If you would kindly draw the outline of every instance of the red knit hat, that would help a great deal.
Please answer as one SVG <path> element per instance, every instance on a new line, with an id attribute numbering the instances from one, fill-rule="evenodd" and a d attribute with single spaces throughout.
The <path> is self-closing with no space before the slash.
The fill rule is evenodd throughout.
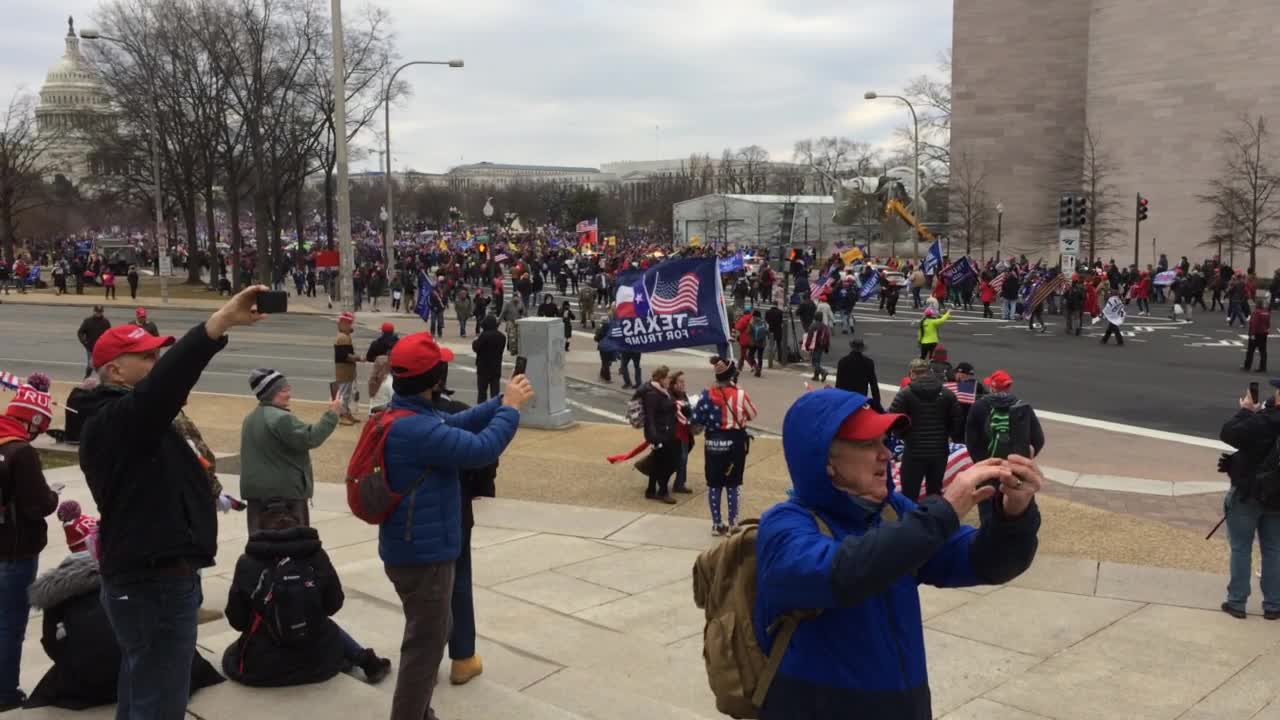
<path id="1" fill-rule="evenodd" d="M 19 421 L 28 427 L 33 436 L 48 429 L 52 419 L 52 398 L 49 393 L 24 384 L 18 390 L 6 409 L 5 416 Z"/>

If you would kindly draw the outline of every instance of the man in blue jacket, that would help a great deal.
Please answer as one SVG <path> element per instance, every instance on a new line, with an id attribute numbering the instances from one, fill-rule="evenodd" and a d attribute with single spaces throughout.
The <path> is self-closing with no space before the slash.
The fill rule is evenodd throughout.
<path id="1" fill-rule="evenodd" d="M 868 406 L 865 396 L 841 390 L 823 390 L 805 394 L 788 410 L 783 427 L 784 453 L 794 486 L 793 497 L 763 514 L 757 539 L 758 593 L 753 623 L 764 651 L 773 649 L 768 627 L 792 611 L 821 610 L 821 616 L 800 621 L 761 710 L 760 718 L 796 720 L 857 719 L 929 720 L 931 712 L 918 584 L 958 587 L 1008 582 L 1029 567 L 1035 555 L 1040 516 L 1033 498 L 1043 478 L 1033 461 L 1017 456 L 983 461 L 957 476 L 942 496 L 930 496 L 917 504 L 890 489 L 885 434 L 908 422 L 902 415 L 880 413 Z M 959 523 L 980 501 L 995 497 L 996 514 L 978 530 Z M 823 535 L 814 519 L 815 512 L 831 527 L 834 537 Z"/>
<path id="2" fill-rule="evenodd" d="M 390 517 L 379 528 L 379 552 L 387 574 L 401 600 L 405 616 L 405 627 L 390 720 L 422 720 L 436 717 L 430 708 L 435 680 L 449 636 L 455 560 L 460 556 L 463 532 L 459 470 L 493 465 L 516 434 L 520 409 L 534 395 L 526 376 L 512 378 L 504 395 L 453 415 L 434 408 L 432 392 L 443 387 L 453 352 L 438 345 L 431 333 L 423 332 L 402 338 L 389 353 L 394 392 L 390 409 L 412 411 L 414 415 L 395 420 L 384 448 L 389 485 L 404 497 Z"/>

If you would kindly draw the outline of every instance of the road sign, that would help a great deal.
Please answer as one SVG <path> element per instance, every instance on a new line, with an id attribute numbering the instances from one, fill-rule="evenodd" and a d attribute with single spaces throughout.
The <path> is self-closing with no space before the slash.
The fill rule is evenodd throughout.
<path id="1" fill-rule="evenodd" d="M 171 258 L 165 255 L 159 256 L 159 270 L 161 275 L 167 276 L 172 274 L 172 265 Z"/>
<path id="2" fill-rule="evenodd" d="M 1081 231 L 1077 228 L 1063 228 L 1058 231 L 1059 247 L 1060 255 L 1076 257 L 1079 251 Z"/>
<path id="3" fill-rule="evenodd" d="M 1063 273 L 1074 273 L 1076 265 L 1076 255 L 1064 255 L 1066 254 L 1060 256 L 1061 266 Z"/>

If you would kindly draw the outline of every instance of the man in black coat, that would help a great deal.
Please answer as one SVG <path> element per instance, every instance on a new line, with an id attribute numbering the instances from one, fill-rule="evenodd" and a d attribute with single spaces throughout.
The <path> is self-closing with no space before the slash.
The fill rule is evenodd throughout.
<path id="1" fill-rule="evenodd" d="M 895 395 L 889 412 L 906 414 L 911 422 L 909 429 L 902 435 L 905 445 L 901 469 L 901 493 L 912 501 L 919 498 L 922 479 L 929 495 L 940 494 L 949 454 L 949 439 L 958 421 L 959 405 L 956 396 L 930 371 L 928 360 L 912 359 L 909 371 L 911 383 Z"/>
<path id="2" fill-rule="evenodd" d="M 255 306 L 258 293 L 270 290 L 264 285 L 249 286 L 175 344 L 173 337 L 156 337 L 133 325 L 109 329 L 94 345 L 90 360 L 102 383 L 81 404 L 85 422 L 79 454 L 80 465 L 101 515 L 99 540 L 104 606 L 122 651 L 118 704 L 121 717 L 145 712 L 154 717 L 182 717 L 188 702 L 191 664 L 196 642 L 198 612 L 203 598 L 199 570 L 213 565 L 217 547 L 216 505 L 206 470 L 173 424 L 205 367 L 226 344 L 230 328 L 255 324 L 261 317 Z M 160 348 L 174 346 L 161 357 Z"/>
<path id="3" fill-rule="evenodd" d="M 1225 600 L 1220 607 L 1226 613 L 1238 619 L 1246 619 L 1246 605 L 1251 589 L 1252 550 L 1254 538 L 1258 538 L 1263 556 L 1261 582 L 1264 617 L 1269 620 L 1280 619 L 1280 600 L 1275 591 L 1276 579 L 1268 572 L 1276 558 L 1269 561 L 1265 558 L 1275 552 L 1274 539 L 1278 533 L 1276 511 L 1280 510 L 1274 497 L 1268 497 L 1265 481 L 1276 468 L 1277 458 L 1274 448 L 1280 435 L 1280 379 L 1272 379 L 1273 397 L 1265 401 L 1255 402 L 1247 391 L 1239 401 L 1239 411 L 1222 426 L 1219 439 L 1236 449 L 1235 453 L 1223 456 L 1218 467 L 1228 474 L 1232 486 L 1223 502 L 1231 557 L 1229 581 Z"/>
<path id="4" fill-rule="evenodd" d="M 881 396 L 874 361 L 864 354 L 865 342 L 859 339 L 855 339 L 850 342 L 851 351 L 838 362 L 837 369 L 836 388 L 860 394 L 870 398 L 876 407 L 881 408 Z"/>
<path id="5" fill-rule="evenodd" d="M 499 394 L 499 384 L 502 372 L 502 360 L 507 341 L 505 334 L 498 330 L 498 319 L 488 314 L 481 323 L 481 333 L 473 340 L 472 347 L 476 355 L 477 395 L 477 403 L 482 403 Z"/>
<path id="6" fill-rule="evenodd" d="M 783 325 L 785 317 L 782 309 L 776 306 L 771 306 L 764 314 L 765 321 L 769 328 L 769 334 L 772 352 L 768 353 L 768 365 L 770 369 L 774 368 L 775 359 L 781 365 L 787 364 L 784 342 L 784 329 Z"/>
<path id="7" fill-rule="evenodd" d="M 93 372 L 92 361 L 92 354 L 95 343 L 111 326 L 110 322 L 104 317 L 104 309 L 102 305 L 95 305 L 91 315 L 83 320 L 77 332 L 77 338 L 86 351 L 86 361 L 85 378 Z"/>
<path id="8" fill-rule="evenodd" d="M 381 334 L 371 342 L 366 354 L 366 362 L 373 363 L 379 357 L 383 355 L 388 355 L 399 339 L 393 324 L 389 322 L 383 322 L 380 328 Z"/>

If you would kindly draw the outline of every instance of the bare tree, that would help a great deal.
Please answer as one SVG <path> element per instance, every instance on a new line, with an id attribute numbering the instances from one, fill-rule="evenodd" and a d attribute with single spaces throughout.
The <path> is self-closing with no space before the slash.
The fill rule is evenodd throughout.
<path id="1" fill-rule="evenodd" d="M 1098 134 L 1092 127 L 1086 127 L 1082 154 L 1080 188 L 1086 200 L 1088 212 L 1086 228 L 1089 262 L 1093 263 L 1098 254 L 1115 246 L 1122 235 L 1119 192 L 1111 180 L 1118 168 Z"/>
<path id="2" fill-rule="evenodd" d="M 19 91 L 10 100 L 5 110 L 0 130 L 0 248 L 3 252 L 3 261 L 12 263 L 15 258 L 14 247 L 20 220 L 24 214 L 44 204 L 47 198 L 43 178 L 53 173 L 54 163 L 49 151 L 57 142 L 61 134 L 61 129 L 47 128 L 40 133 L 35 114 L 35 99 L 32 95 Z"/>
<path id="3" fill-rule="evenodd" d="M 1248 251 L 1250 268 L 1256 268 L 1258 248 L 1276 247 L 1280 235 L 1280 198 L 1276 194 L 1280 179 L 1275 173 L 1269 142 L 1270 136 L 1265 117 L 1260 116 L 1255 119 L 1242 116 L 1237 127 L 1223 133 L 1225 165 L 1222 175 L 1210 182 L 1210 192 L 1199 199 L 1214 208 L 1214 229 L 1220 231 L 1224 222 L 1229 228 L 1232 241 Z"/>
<path id="4" fill-rule="evenodd" d="M 903 93 L 912 103 L 917 113 L 920 136 L 920 150 L 922 165 L 929 167 L 929 173 L 938 183 L 945 183 L 951 168 L 950 136 L 952 105 L 952 53 L 950 47 L 939 55 L 937 75 L 922 75 L 909 82 Z M 898 128 L 897 136 L 901 142 L 913 153 L 914 127 Z"/>
<path id="5" fill-rule="evenodd" d="M 988 220 L 988 214 L 992 211 L 985 188 L 987 176 L 984 162 L 966 152 L 960 155 L 952 167 L 948 197 L 948 213 L 951 220 L 951 237 L 964 240 L 965 256 L 971 255 L 976 240 L 985 257 L 984 235 L 983 230 Z"/>
<path id="6" fill-rule="evenodd" d="M 813 186 L 819 194 L 833 194 L 836 189 L 835 179 L 843 179 L 852 175 L 869 175 L 874 173 L 877 165 L 877 155 L 869 143 L 838 137 L 823 137 L 816 139 L 808 139 L 797 141 L 794 146 L 793 157 L 796 162 L 814 170 Z"/>
<path id="7" fill-rule="evenodd" d="M 754 194 L 763 193 L 768 183 L 769 161 L 769 152 L 762 147 L 754 144 L 739 149 L 733 156 L 738 166 L 738 174 L 742 178 L 741 183 L 744 192 Z"/>

